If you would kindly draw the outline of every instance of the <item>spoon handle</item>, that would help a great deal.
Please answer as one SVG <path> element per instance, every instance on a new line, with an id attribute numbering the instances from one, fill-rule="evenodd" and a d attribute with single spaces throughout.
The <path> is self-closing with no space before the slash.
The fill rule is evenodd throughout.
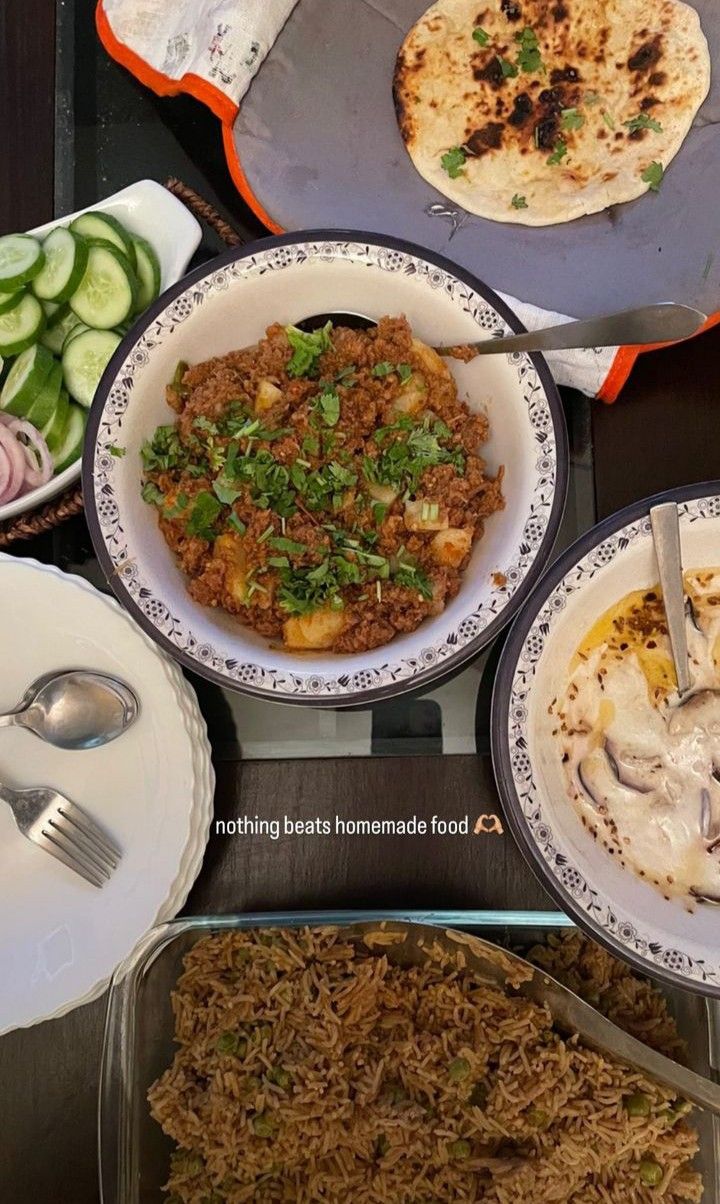
<path id="1" fill-rule="evenodd" d="M 686 338 L 697 332 L 705 323 L 706 315 L 696 309 L 680 304 L 666 302 L 590 319 L 564 323 L 544 329 L 506 337 L 486 339 L 471 345 L 478 354 L 495 354 L 513 351 L 545 351 L 625 345 L 644 345 L 674 341 Z M 440 354 L 449 348 L 435 347 Z"/>
<path id="2" fill-rule="evenodd" d="M 663 594 L 663 598 L 679 693 L 681 697 L 688 692 L 691 686 L 686 630 L 684 584 L 683 579 L 678 509 L 676 503 L 670 502 L 651 507 L 650 514 L 654 544 Z"/>
<path id="3" fill-rule="evenodd" d="M 6 714 L 0 714 L 0 728 L 18 726 L 18 712 L 10 712 Z"/>

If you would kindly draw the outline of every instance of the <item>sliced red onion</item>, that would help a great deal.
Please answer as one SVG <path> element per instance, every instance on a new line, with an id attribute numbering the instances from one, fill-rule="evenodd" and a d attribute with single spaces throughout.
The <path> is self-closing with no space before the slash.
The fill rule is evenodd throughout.
<path id="1" fill-rule="evenodd" d="M 25 483 L 25 476 L 27 464 L 24 451 L 19 441 L 9 427 L 2 424 L 0 428 L 0 504 L 6 503 L 14 499 L 21 491 Z"/>
<path id="2" fill-rule="evenodd" d="M 9 425 L 7 429 L 14 435 L 23 455 L 25 463 L 24 478 L 24 485 L 26 489 L 33 489 L 46 483 L 52 477 L 54 470 L 53 460 L 43 436 L 31 423 L 21 419 L 15 419 Z"/>

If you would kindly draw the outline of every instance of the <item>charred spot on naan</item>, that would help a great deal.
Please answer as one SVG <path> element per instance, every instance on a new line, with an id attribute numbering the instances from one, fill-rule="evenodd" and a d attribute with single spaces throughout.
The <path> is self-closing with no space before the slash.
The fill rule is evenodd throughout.
<path id="1" fill-rule="evenodd" d="M 510 22 L 515 22 L 520 20 L 522 16 L 522 9 L 520 4 L 515 0 L 501 0 L 500 8 L 503 13 Z"/>
<path id="2" fill-rule="evenodd" d="M 627 66 L 631 72 L 644 73 L 656 66 L 662 54 L 661 41 L 662 35 L 658 33 L 651 39 L 645 42 L 631 54 L 627 61 Z M 646 35 L 648 31 L 643 29 L 641 36 Z"/>

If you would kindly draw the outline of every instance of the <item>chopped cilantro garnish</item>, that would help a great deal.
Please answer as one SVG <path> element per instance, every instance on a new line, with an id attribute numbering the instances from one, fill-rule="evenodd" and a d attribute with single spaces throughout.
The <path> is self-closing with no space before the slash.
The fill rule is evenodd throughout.
<path id="1" fill-rule="evenodd" d="M 546 161 L 548 165 L 558 165 L 567 154 L 567 145 L 561 137 L 555 140 L 553 151 Z"/>
<path id="2" fill-rule="evenodd" d="M 120 458 L 125 457 L 127 448 L 121 446 L 115 445 L 109 445 L 108 449 L 110 453 L 113 457 Z"/>
<path id="3" fill-rule="evenodd" d="M 207 491 L 201 491 L 196 495 L 191 513 L 187 524 L 186 531 L 189 536 L 195 536 L 211 541 L 215 539 L 215 533 L 213 526 L 222 509 L 222 504 L 214 495 Z"/>
<path id="4" fill-rule="evenodd" d="M 213 490 L 218 500 L 223 504 L 230 505 L 240 496 L 242 491 L 236 488 L 223 477 L 218 477 L 213 483 Z"/>
<path id="5" fill-rule="evenodd" d="M 399 376 L 401 383 L 406 383 L 412 374 L 413 369 L 411 365 L 404 363 L 395 364 L 388 361 L 381 361 L 372 368 L 372 375 L 379 378 L 395 373 Z"/>
<path id="6" fill-rule="evenodd" d="M 648 129 L 657 132 L 662 132 L 663 127 L 660 122 L 649 116 L 645 113 L 640 113 L 639 115 L 623 123 L 631 132 Z"/>
<path id="7" fill-rule="evenodd" d="M 380 502 L 373 502 L 371 507 L 373 515 L 373 520 L 377 526 L 380 526 L 383 522 L 389 508 L 388 504 Z"/>
<path id="8" fill-rule="evenodd" d="M 274 532 L 274 527 L 271 522 L 265 529 L 257 539 L 257 543 L 260 544 L 264 543 Z"/>
<path id="9" fill-rule="evenodd" d="M 318 330 L 308 333 L 304 332 L 293 326 L 286 326 L 285 332 L 293 352 L 286 369 L 288 374 L 293 377 L 312 376 L 317 368 L 317 363 L 321 355 L 331 347 L 332 322 L 328 321 L 323 327 Z"/>
<path id="10" fill-rule="evenodd" d="M 649 190 L 658 192 L 664 176 L 664 168 L 660 162 L 654 161 L 641 173 L 641 180 L 648 184 Z"/>
<path id="11" fill-rule="evenodd" d="M 188 387 L 182 383 L 182 379 L 189 366 L 187 362 L 181 360 L 177 363 L 170 387 L 177 395 L 182 398 L 186 397 L 189 391 Z"/>
<path id="12" fill-rule="evenodd" d="M 228 523 L 238 534 L 243 535 L 246 533 L 247 528 L 245 523 L 233 512 L 228 516 Z"/>
<path id="13" fill-rule="evenodd" d="M 413 589 L 426 600 L 432 598 L 433 594 L 432 586 L 424 571 L 412 563 L 401 561 L 393 575 L 393 579 L 396 584 Z"/>
<path id="14" fill-rule="evenodd" d="M 295 497 L 291 484 L 291 471 L 277 461 L 268 450 L 260 449 L 255 455 L 247 454 L 236 458 L 233 463 L 231 473 L 226 462 L 223 476 L 229 481 L 241 482 L 249 486 L 252 500 L 259 507 L 265 509 L 269 508 L 281 515 L 289 515 L 295 511 Z"/>
<path id="15" fill-rule="evenodd" d="M 204 415 L 199 415 L 193 419 L 192 427 L 196 429 L 203 430 L 213 435 L 218 434 L 218 425 L 210 420 Z"/>
<path id="16" fill-rule="evenodd" d="M 533 73 L 545 70 L 542 60 L 537 36 L 533 30 L 526 27 L 523 31 L 516 33 L 513 37 L 520 47 L 517 59 L 517 66 L 525 73 Z"/>
<path id="17" fill-rule="evenodd" d="M 306 545 L 302 543 L 283 536 L 277 536 L 269 539 L 269 546 L 273 547 L 277 551 L 294 555 L 302 555 L 308 550 Z"/>
<path id="18" fill-rule="evenodd" d="M 496 59 L 500 66 L 503 78 L 513 78 L 518 76 L 518 67 L 500 55 L 496 55 Z"/>
<path id="19" fill-rule="evenodd" d="M 306 435 L 302 441 L 301 448 L 304 453 L 315 456 L 319 454 L 319 441 L 317 437 L 313 435 Z"/>
<path id="20" fill-rule="evenodd" d="M 415 491 L 426 468 L 446 463 L 453 464 L 458 472 L 464 471 L 465 460 L 462 452 L 445 448 L 439 440 L 450 434 L 445 424 L 425 419 L 420 425 L 405 416 L 401 416 L 394 424 L 378 429 L 374 435 L 374 441 L 383 447 L 377 457 L 364 456 L 363 471 L 366 480 L 393 487 L 400 492 L 404 490 Z"/>
<path id="21" fill-rule="evenodd" d="M 333 460 L 322 467 L 309 472 L 296 462 L 290 469 L 290 479 L 293 486 L 301 496 L 306 507 L 313 511 L 328 507 L 337 511 L 343 504 L 345 491 L 356 483 L 358 474 L 345 468 L 337 461 Z"/>
<path id="22" fill-rule="evenodd" d="M 511 204 L 514 209 L 526 209 L 528 206 L 525 196 L 520 194 L 516 194 L 512 197 Z"/>
<path id="23" fill-rule="evenodd" d="M 576 108 L 569 108 L 561 110 L 562 124 L 563 129 L 570 130 L 579 130 L 585 123 L 585 119 L 582 113 Z"/>
<path id="24" fill-rule="evenodd" d="M 182 444 L 177 427 L 173 424 L 158 426 L 151 440 L 145 441 L 141 451 L 142 461 L 147 472 L 162 471 L 178 468 L 183 468 L 188 464 L 189 452 Z"/>
<path id="25" fill-rule="evenodd" d="M 614 119 L 611 114 L 606 111 L 608 110 L 603 110 L 602 114 L 603 120 L 609 129 L 615 130 L 616 124 Z"/>
<path id="26" fill-rule="evenodd" d="M 490 39 L 489 34 L 481 27 L 477 27 L 473 30 L 472 37 L 480 46 L 486 46 Z"/>
<path id="27" fill-rule="evenodd" d="M 267 564 L 272 567 L 279 568 L 290 568 L 290 562 L 287 556 L 272 556 L 267 558 Z"/>
<path id="28" fill-rule="evenodd" d="M 465 151 L 461 148 L 456 146 L 452 148 L 442 156 L 440 161 L 442 167 L 447 173 L 450 178 L 454 179 L 463 174 L 463 170 L 466 159 Z"/>
<path id="29" fill-rule="evenodd" d="M 356 365 L 352 364 L 345 367 L 338 372 L 333 379 L 333 383 L 348 386 L 355 382 L 350 379 L 356 371 Z"/>
<path id="30" fill-rule="evenodd" d="M 153 482 L 147 480 L 142 487 L 141 495 L 144 501 L 153 505 L 160 506 L 164 501 L 164 495 L 157 485 Z"/>
<path id="31" fill-rule="evenodd" d="M 174 505 L 170 506 L 165 505 L 164 513 L 167 518 L 175 518 L 182 514 L 186 509 L 189 503 L 188 495 L 183 492 L 179 492 L 176 498 Z"/>
<path id="32" fill-rule="evenodd" d="M 336 425 L 340 416 L 340 400 L 339 395 L 336 390 L 330 387 L 326 387 L 318 396 L 315 400 L 313 404 L 315 408 L 320 414 L 326 425 L 331 427 Z"/>

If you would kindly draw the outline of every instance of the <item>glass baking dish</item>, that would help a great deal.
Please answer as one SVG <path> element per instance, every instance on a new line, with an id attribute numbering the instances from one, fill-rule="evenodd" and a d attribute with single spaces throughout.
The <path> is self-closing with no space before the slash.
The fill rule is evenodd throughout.
<path id="1" fill-rule="evenodd" d="M 105 1031 L 99 1101 L 99 1144 L 101 1204 L 161 1204 L 172 1145 L 150 1115 L 146 1097 L 150 1085 L 171 1062 L 174 1051 L 170 993 L 180 973 L 184 955 L 201 936 L 228 928 L 260 928 L 334 925 L 387 920 L 428 924 L 474 932 L 486 939 L 519 950 L 545 938 L 550 932 L 573 927 L 568 917 L 559 912 L 423 911 L 352 911 L 320 912 L 262 913 L 237 916 L 187 918 L 166 923 L 150 931 L 115 973 L 110 991 Z M 690 1066 L 698 1072 L 713 1075 L 711 1064 L 718 1065 L 720 1023 L 718 1002 L 685 992 L 663 988 L 688 1046 Z M 705 1204 L 720 1201 L 720 1123 L 697 1111 L 693 1119 L 700 1132 L 701 1150 L 697 1163 L 705 1181 Z"/>

